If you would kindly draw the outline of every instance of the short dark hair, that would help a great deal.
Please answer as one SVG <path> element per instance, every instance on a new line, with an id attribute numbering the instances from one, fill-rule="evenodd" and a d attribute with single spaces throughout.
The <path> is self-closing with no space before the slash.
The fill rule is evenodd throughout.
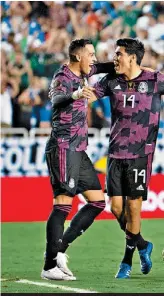
<path id="1" fill-rule="evenodd" d="M 75 39 L 77 40 L 73 40 L 70 44 L 69 49 L 69 55 L 70 61 L 77 62 L 76 56 L 75 55 L 77 51 L 78 50 L 85 47 L 88 44 L 92 44 L 92 41 L 88 39 Z"/>
<path id="2" fill-rule="evenodd" d="M 145 51 L 145 49 L 143 43 L 137 39 L 129 38 L 122 38 L 124 39 L 119 39 L 116 41 L 116 45 L 119 46 L 125 47 L 125 52 L 130 55 L 135 54 L 136 56 L 136 61 L 138 65 L 140 65 L 144 55 Z"/>

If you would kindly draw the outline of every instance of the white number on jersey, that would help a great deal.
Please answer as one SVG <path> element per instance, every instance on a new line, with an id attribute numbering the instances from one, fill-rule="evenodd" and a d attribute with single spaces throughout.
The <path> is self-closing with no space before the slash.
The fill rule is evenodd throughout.
<path id="1" fill-rule="evenodd" d="M 126 94 L 122 94 L 124 98 L 124 102 L 123 107 L 125 108 L 127 104 L 127 101 L 130 101 L 131 103 L 131 107 L 134 108 L 135 99 L 135 95 L 130 95 L 128 98 Z"/>

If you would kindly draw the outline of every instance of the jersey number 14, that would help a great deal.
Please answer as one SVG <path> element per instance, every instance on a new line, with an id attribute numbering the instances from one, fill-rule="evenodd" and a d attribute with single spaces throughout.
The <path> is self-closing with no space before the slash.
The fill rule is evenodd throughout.
<path id="1" fill-rule="evenodd" d="M 127 104 L 127 102 L 131 102 L 131 107 L 134 108 L 135 100 L 135 95 L 130 95 L 128 98 L 126 94 L 123 94 L 124 101 L 123 106 L 125 108 Z"/>

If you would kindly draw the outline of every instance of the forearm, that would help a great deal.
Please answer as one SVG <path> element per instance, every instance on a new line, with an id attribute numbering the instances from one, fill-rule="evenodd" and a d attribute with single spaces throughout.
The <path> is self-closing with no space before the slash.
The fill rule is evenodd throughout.
<path id="1" fill-rule="evenodd" d="M 112 77 L 115 73 L 116 74 L 114 67 L 114 63 L 112 62 L 106 62 L 104 63 L 95 63 L 93 66 L 93 70 L 91 71 L 91 75 L 96 74 L 104 73 L 108 73 L 111 74 Z"/>

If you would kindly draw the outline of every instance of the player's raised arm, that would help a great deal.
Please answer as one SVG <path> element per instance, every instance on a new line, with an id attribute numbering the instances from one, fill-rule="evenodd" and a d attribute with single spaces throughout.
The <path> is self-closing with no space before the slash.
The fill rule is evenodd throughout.
<path id="1" fill-rule="evenodd" d="M 116 73 L 114 67 L 114 63 L 112 62 L 105 62 L 103 63 L 96 63 L 93 65 L 89 74 L 89 77 L 96 74 L 105 73 L 109 73 L 112 78 L 115 74 L 116 76 Z"/>

